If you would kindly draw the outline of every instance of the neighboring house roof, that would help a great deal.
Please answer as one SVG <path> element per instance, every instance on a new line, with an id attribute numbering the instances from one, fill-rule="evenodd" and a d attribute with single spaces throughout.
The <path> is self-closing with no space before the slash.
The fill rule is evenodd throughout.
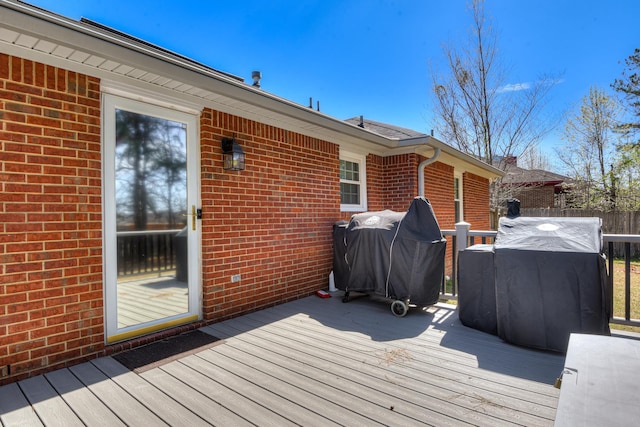
<path id="1" fill-rule="evenodd" d="M 527 187 L 548 187 L 553 186 L 556 193 L 564 191 L 564 185 L 571 182 L 570 178 L 550 171 L 539 169 L 524 169 L 511 162 L 503 166 L 506 173 L 502 180 L 502 184 L 505 185 Z"/>
<path id="2" fill-rule="evenodd" d="M 501 176 L 501 171 L 459 151 L 428 135 L 417 133 L 391 136 L 380 129 L 364 128 L 272 94 L 246 83 L 241 78 L 212 68 L 178 54 L 86 19 L 78 21 L 14 0 L 0 0 L 0 51 L 13 55 L 98 77 L 102 82 L 104 91 L 119 94 L 128 94 L 134 86 L 137 93 L 148 94 L 147 98 L 163 100 L 173 105 L 179 99 L 181 108 L 199 111 L 203 106 L 320 139 L 337 142 L 341 145 L 364 148 L 369 152 L 382 156 L 411 151 L 428 156 L 438 148 L 453 162 L 457 162 L 461 168 L 489 178 Z"/>
<path id="3" fill-rule="evenodd" d="M 506 169 L 506 174 L 501 182 L 509 184 L 518 184 L 553 185 L 561 184 L 570 181 L 570 178 L 553 172 L 539 169 L 524 169 L 510 164 Z"/>

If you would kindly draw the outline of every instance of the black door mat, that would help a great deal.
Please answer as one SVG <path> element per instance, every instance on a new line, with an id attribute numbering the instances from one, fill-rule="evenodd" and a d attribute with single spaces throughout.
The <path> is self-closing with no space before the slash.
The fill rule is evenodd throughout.
<path id="1" fill-rule="evenodd" d="M 135 372 L 140 373 L 153 368 L 185 356 L 207 349 L 224 342 L 225 341 L 199 330 L 195 330 L 155 342 L 130 350 L 113 355 L 112 357 L 129 369 Z"/>

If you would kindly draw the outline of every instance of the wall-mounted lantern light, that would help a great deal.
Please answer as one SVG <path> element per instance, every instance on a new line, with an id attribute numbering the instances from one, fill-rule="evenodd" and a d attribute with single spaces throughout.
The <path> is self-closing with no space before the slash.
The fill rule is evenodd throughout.
<path id="1" fill-rule="evenodd" d="M 228 170 L 239 171 L 245 169 L 245 155 L 241 147 L 234 138 L 229 138 L 223 137 L 221 143 L 223 154 L 223 166 L 224 170 Z"/>

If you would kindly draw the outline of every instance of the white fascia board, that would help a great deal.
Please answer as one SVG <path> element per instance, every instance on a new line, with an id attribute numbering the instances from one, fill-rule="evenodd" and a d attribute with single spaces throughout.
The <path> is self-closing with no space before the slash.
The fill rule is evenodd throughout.
<path id="1" fill-rule="evenodd" d="M 451 165 L 464 172 L 470 172 L 489 179 L 493 179 L 501 177 L 505 175 L 503 171 L 476 158 L 468 154 L 456 149 L 432 136 L 425 135 L 417 137 L 399 140 L 398 147 L 404 147 L 408 149 L 412 147 L 420 154 L 422 154 L 419 150 L 426 145 L 433 149 L 440 148 L 441 152 L 439 160 Z"/>

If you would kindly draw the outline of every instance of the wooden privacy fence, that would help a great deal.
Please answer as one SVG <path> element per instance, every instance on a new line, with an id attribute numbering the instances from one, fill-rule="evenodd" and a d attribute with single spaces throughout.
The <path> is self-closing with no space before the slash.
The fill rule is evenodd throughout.
<path id="1" fill-rule="evenodd" d="M 640 211 L 629 211 L 607 212 L 596 210 L 574 209 L 548 208 L 526 208 L 521 210 L 521 216 L 538 217 L 598 217 L 602 219 L 602 229 L 604 234 L 630 235 L 640 235 Z M 625 247 L 623 243 L 614 243 L 613 253 L 615 257 L 621 258 L 625 256 Z M 631 258 L 636 258 L 640 257 L 640 244 L 632 243 L 630 249 Z"/>

